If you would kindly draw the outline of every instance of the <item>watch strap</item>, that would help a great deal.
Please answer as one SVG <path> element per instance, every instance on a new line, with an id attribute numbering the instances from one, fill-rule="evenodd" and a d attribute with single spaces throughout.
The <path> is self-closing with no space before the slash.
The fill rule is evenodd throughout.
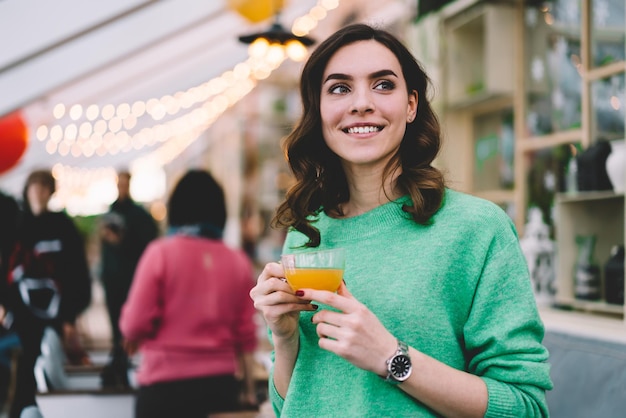
<path id="1" fill-rule="evenodd" d="M 399 354 L 408 355 L 409 353 L 408 349 L 408 345 L 402 341 L 398 340 L 398 346 L 396 354 L 398 355 Z"/>

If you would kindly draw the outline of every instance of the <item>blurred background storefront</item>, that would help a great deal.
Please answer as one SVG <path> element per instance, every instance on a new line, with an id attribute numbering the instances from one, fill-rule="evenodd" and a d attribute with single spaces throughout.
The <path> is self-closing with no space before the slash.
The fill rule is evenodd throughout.
<path id="1" fill-rule="evenodd" d="M 554 353 L 564 354 L 554 367 L 564 383 L 577 381 L 574 365 L 592 361 L 579 353 L 609 353 L 579 373 L 612 373 L 598 379 L 598 388 L 625 399 L 626 376 L 605 358 L 621 358 L 620 370 L 626 370 L 623 252 L 626 212 L 624 207 L 626 92 L 626 2 L 622 0 L 351 0 L 195 1 L 191 0 L 82 2 L 78 1 L 5 0 L 0 3 L 0 119 L 0 190 L 19 196 L 26 176 L 33 168 L 52 167 L 60 187 L 53 204 L 75 216 L 89 238 L 96 219 L 115 198 L 115 171 L 127 167 L 133 174 L 132 194 L 161 222 L 166 218 L 164 204 L 170 187 L 188 167 L 208 167 L 225 186 L 228 202 L 227 242 L 244 247 L 259 266 L 279 258 L 283 234 L 268 227 L 272 214 L 291 180 L 278 144 L 299 117 L 298 79 L 303 57 L 331 32 L 354 21 L 382 25 L 403 39 L 434 81 L 433 101 L 444 128 L 444 148 L 436 164 L 447 173 L 450 186 L 496 202 L 512 217 L 520 235 Z M 95 314 L 84 320 L 93 346 L 107 342 L 106 326 Z M 287 36 L 305 43 L 274 46 L 253 40 L 278 28 L 278 23 Z M 596 275 L 597 296 L 588 297 L 577 282 L 581 270 L 591 266 Z M 609 415 L 566 415 L 580 404 L 561 405 L 558 386 L 551 404 L 561 406 L 561 416 L 613 416 Z M 621 270 L 606 269 L 621 249 Z M 90 241 L 93 266 L 97 264 L 97 242 Z M 589 244 L 592 255 L 582 259 Z M 572 345 L 585 346 L 572 354 Z"/>

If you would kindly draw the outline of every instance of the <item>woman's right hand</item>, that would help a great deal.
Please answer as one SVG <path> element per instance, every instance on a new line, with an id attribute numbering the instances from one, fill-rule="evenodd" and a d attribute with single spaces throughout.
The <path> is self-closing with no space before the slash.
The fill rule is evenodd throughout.
<path id="1" fill-rule="evenodd" d="M 298 331 L 299 311 L 313 311 L 318 308 L 311 304 L 310 301 L 303 300 L 296 296 L 293 290 L 284 278 L 284 273 L 283 268 L 280 264 L 273 262 L 267 264 L 259 276 L 257 282 L 256 286 L 251 289 L 250 296 L 254 302 L 255 308 L 261 312 L 266 322 L 272 333 L 274 339 L 291 339 Z"/>

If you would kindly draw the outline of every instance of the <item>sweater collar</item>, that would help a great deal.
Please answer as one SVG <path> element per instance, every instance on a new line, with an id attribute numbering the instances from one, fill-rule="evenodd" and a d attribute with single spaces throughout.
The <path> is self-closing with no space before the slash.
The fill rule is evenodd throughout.
<path id="1" fill-rule="evenodd" d="M 411 204 L 410 195 L 405 195 L 393 201 L 388 202 L 369 211 L 353 217 L 347 218 L 332 218 L 328 216 L 322 211 L 313 225 L 325 231 L 325 235 L 322 239 L 330 244 L 358 239 L 366 239 L 371 236 L 385 232 L 399 224 L 408 221 L 413 222 L 411 216 L 402 210 L 404 204 Z"/>
<path id="2" fill-rule="evenodd" d="M 192 224 L 172 226 L 168 227 L 167 235 L 183 235 L 190 236 L 207 238 L 212 239 L 221 239 L 223 236 L 223 229 L 219 228 L 211 223 L 200 223 L 196 224 Z"/>

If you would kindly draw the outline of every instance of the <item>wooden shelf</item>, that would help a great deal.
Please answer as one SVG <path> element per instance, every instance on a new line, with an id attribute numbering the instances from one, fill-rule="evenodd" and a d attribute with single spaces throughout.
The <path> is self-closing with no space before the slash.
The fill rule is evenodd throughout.
<path id="1" fill-rule="evenodd" d="M 513 97 L 509 94 L 501 94 L 483 91 L 472 94 L 464 94 L 457 97 L 450 98 L 446 110 L 451 111 L 470 109 L 473 114 L 478 114 L 491 112 L 511 108 L 513 104 Z"/>
<path id="2" fill-rule="evenodd" d="M 569 297 L 559 297 L 556 302 L 559 306 L 566 309 L 573 309 L 578 311 L 591 313 L 594 314 L 602 314 L 614 316 L 618 319 L 623 318 L 624 312 L 624 306 L 622 305 L 610 304 L 603 301 L 590 301 L 580 300 Z"/>
<path id="3" fill-rule="evenodd" d="M 562 131 L 546 135 L 523 138 L 519 141 L 517 141 L 517 146 L 520 151 L 532 151 L 544 149 L 560 145 L 580 142 L 583 135 L 581 129 L 576 129 L 572 130 Z"/>
<path id="4" fill-rule="evenodd" d="M 551 308 L 540 308 L 539 312 L 544 323 L 546 331 L 558 332 L 602 340 L 624 343 L 626 343 L 626 324 L 622 320 L 604 316 L 593 315 L 586 312 L 568 311 Z"/>
<path id="5" fill-rule="evenodd" d="M 583 78 L 588 81 L 599 80 L 617 74 L 624 72 L 626 69 L 626 61 L 619 61 L 600 67 L 596 67 L 582 74 Z"/>
<path id="6" fill-rule="evenodd" d="M 556 299 L 558 303 L 580 311 L 613 314 L 624 320 L 624 306 L 607 304 L 602 301 L 587 301 L 574 299 L 574 270 L 577 257 L 576 236 L 581 235 L 593 235 L 597 238 L 592 260 L 600 266 L 603 284 L 603 265 L 609 258 L 611 248 L 615 245 L 624 244 L 624 194 L 610 191 L 595 191 L 593 192 L 581 192 L 574 194 L 557 194 L 556 199 L 556 241 L 558 258 L 557 263 L 557 290 Z"/>
<path id="7" fill-rule="evenodd" d="M 578 192 L 573 194 L 561 193 L 557 194 L 556 199 L 557 202 L 564 203 L 589 202 L 598 200 L 615 199 L 624 199 L 624 193 L 616 193 L 612 191 L 585 191 L 583 192 Z"/>

